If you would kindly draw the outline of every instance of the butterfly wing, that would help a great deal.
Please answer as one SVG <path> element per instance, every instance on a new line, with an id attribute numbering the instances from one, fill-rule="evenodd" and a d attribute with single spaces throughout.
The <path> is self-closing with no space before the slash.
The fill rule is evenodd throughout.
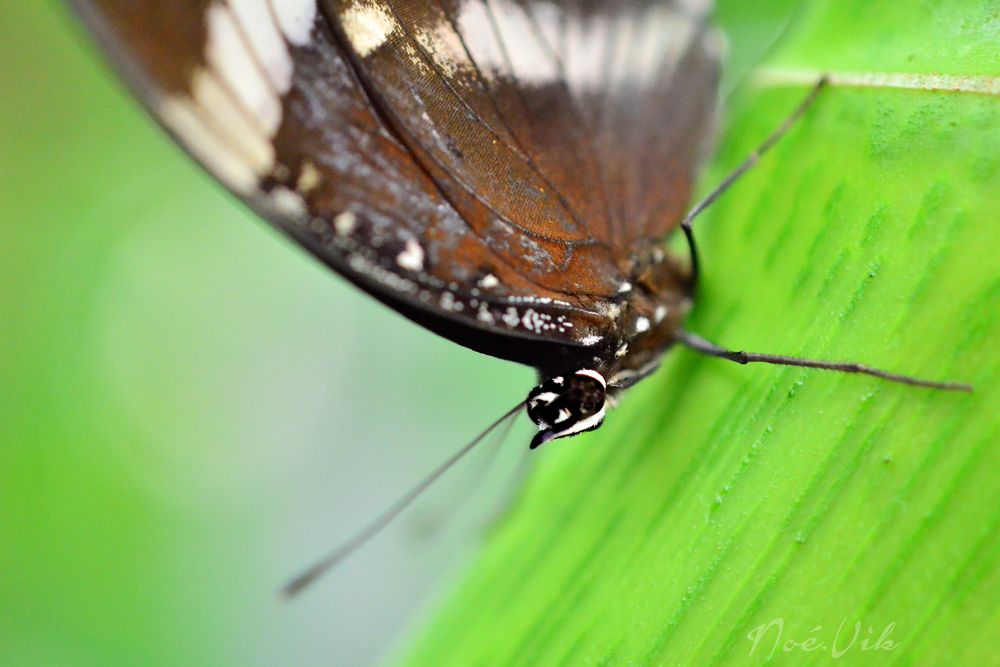
<path id="1" fill-rule="evenodd" d="M 627 270 L 627 248 L 676 224 L 689 194 L 694 152 L 707 130 L 715 89 L 714 62 L 699 13 L 660 3 L 534 2 L 449 2 L 266 0 L 183 0 L 167 3 L 131 0 L 75 0 L 76 7 L 155 116 L 221 182 L 329 266 L 409 318 L 464 345 L 492 355 L 545 367 L 598 343 Z M 695 65 L 694 74 L 710 76 L 695 83 L 684 70 Z M 684 39 L 662 31 L 684 25 Z"/>
<path id="2" fill-rule="evenodd" d="M 400 136 L 468 219 L 482 217 L 512 225 L 522 238 L 557 239 L 585 254 L 584 244 L 595 241 L 619 254 L 641 238 L 660 235 L 676 225 L 689 201 L 694 170 L 714 118 L 718 72 L 718 35 L 707 26 L 707 3 L 640 0 L 595 1 L 469 0 L 442 2 L 332 0 L 326 4 L 339 27 L 352 60 Z M 591 275 L 591 282 L 579 281 L 577 290 L 606 296 L 609 288 Z M 553 248 L 539 267 L 557 265 L 561 255 Z M 552 283 L 564 287 L 565 273 L 556 273 Z M 544 268 L 531 267 L 541 280 L 546 281 Z"/>

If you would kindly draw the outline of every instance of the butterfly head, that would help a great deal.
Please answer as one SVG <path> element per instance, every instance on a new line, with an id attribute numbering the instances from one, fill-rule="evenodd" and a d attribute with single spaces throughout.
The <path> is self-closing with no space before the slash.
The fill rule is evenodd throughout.
<path id="1" fill-rule="evenodd" d="M 598 428 L 605 418 L 607 382 L 599 372 L 589 369 L 582 369 L 570 374 L 552 377 L 534 388 L 529 394 L 525 404 L 528 415 L 538 427 L 538 432 L 533 438 L 530 445 L 532 449 L 552 440 L 573 435 Z"/>

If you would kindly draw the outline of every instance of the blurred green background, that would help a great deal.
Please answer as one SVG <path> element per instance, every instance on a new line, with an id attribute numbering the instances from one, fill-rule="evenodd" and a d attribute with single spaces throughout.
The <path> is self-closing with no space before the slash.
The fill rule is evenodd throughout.
<path id="1" fill-rule="evenodd" d="M 521 397 L 532 384 L 533 372 L 468 352 L 410 324 L 326 271 L 246 211 L 181 153 L 126 94 L 65 8 L 55 2 L 6 3 L 0 38 L 0 212 L 0 666 L 364 664 L 381 655 L 413 611 L 463 559 L 482 533 L 481 520 L 443 516 L 444 529 L 423 535 L 447 505 L 463 502 L 470 480 L 503 480 L 505 467 L 484 476 L 475 461 L 441 485 L 418 509 L 315 589 L 288 605 L 277 597 L 280 585 L 391 501 L 453 449 Z"/>
<path id="2" fill-rule="evenodd" d="M 286 579 L 357 527 L 523 394 L 532 384 L 533 372 L 462 350 L 411 325 L 328 273 L 239 206 L 172 145 L 123 90 L 69 14 L 55 2 L 8 3 L 0 29 L 0 177 L 0 665 L 362 665 L 376 661 L 471 556 L 523 455 L 527 426 L 522 422 L 494 465 L 482 454 L 447 479 L 392 529 L 291 605 L 280 601 L 276 590 Z M 786 0 L 718 2 L 731 45 L 728 91 L 777 37 L 796 3 Z"/>

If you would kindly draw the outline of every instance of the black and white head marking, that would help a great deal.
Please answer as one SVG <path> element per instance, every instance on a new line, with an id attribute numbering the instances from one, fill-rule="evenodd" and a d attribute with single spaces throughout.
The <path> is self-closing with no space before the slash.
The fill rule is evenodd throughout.
<path id="1" fill-rule="evenodd" d="M 589 369 L 581 369 L 568 376 L 557 376 L 549 379 L 532 389 L 525 403 L 528 415 L 539 429 L 529 446 L 534 449 L 548 441 L 577 434 L 598 428 L 603 422 L 605 415 L 607 382 L 599 372 Z"/>

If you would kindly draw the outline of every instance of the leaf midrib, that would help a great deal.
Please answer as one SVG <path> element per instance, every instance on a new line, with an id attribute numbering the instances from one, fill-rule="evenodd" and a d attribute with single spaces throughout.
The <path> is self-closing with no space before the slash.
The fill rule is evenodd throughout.
<path id="1" fill-rule="evenodd" d="M 995 96 L 1000 97 L 1000 77 L 981 75 L 956 75 L 904 72 L 857 72 L 847 71 L 841 72 L 802 68 L 764 67 L 756 70 L 751 80 L 753 86 L 762 88 L 792 85 L 810 85 L 825 75 L 832 87 L 854 87 L 892 89 L 907 89 Z"/>

